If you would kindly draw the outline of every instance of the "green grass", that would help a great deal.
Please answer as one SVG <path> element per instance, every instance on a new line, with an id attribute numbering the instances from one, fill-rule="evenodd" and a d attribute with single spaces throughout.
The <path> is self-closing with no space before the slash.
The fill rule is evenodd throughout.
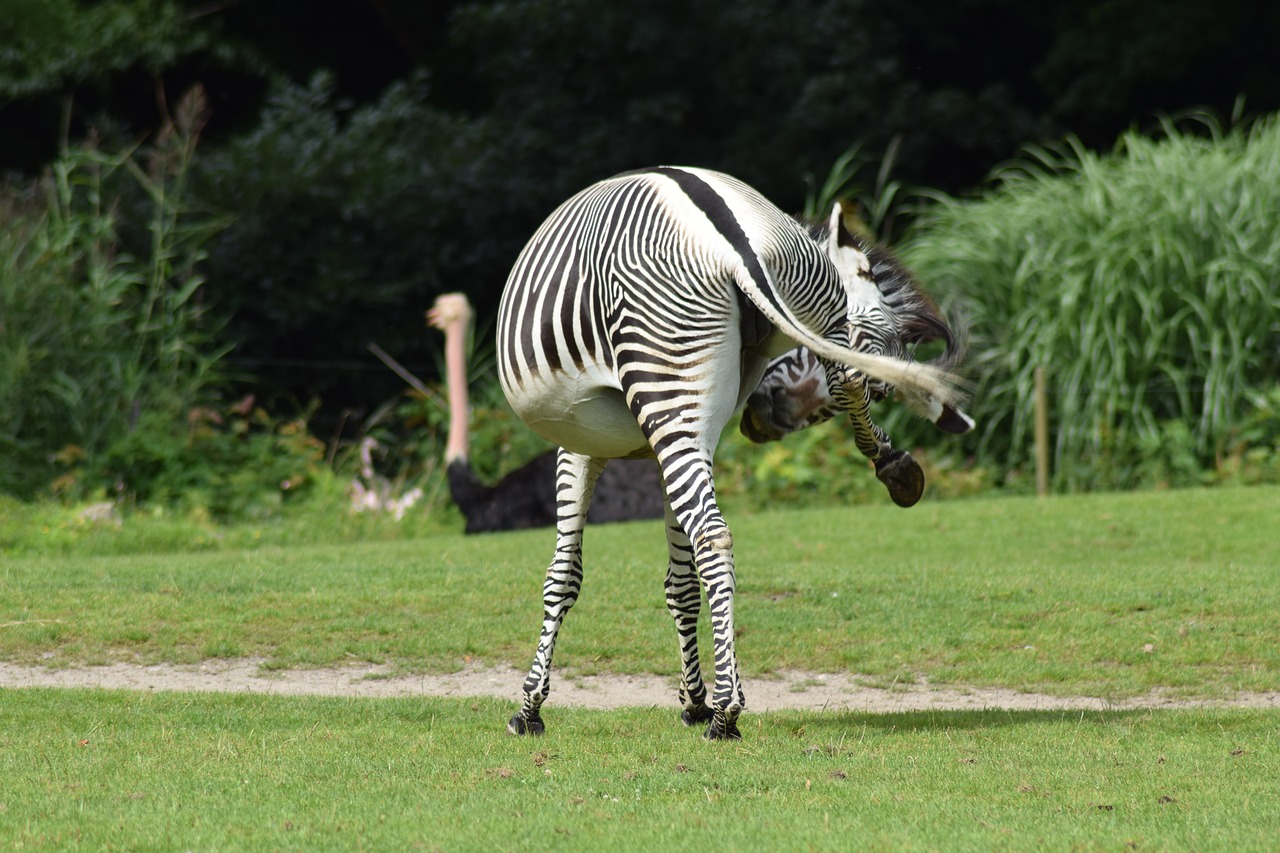
<path id="1" fill-rule="evenodd" d="M 49 849 L 669 849 L 713 842 L 726 849 L 1005 850 L 1269 850 L 1280 833 L 1280 732 L 1272 709 L 1070 712 L 748 713 L 742 743 L 709 743 L 677 723 L 675 706 L 599 712 L 551 705 L 543 739 L 512 738 L 503 732 L 513 700 L 330 698 L 18 689 L 0 691 L 0 837 L 14 847 Z M 731 514 L 738 549 L 740 654 L 748 676 L 786 668 L 865 673 L 880 684 L 903 678 L 1121 697 L 1161 687 L 1188 696 L 1277 689 L 1275 525 L 1280 488 L 1260 488 L 931 503 L 906 512 L 888 506 Z M 538 629 L 541 576 L 551 545 L 548 530 L 468 538 L 451 534 L 352 545 L 331 529 L 293 546 L 208 544 L 205 551 L 93 556 L 103 541 L 59 539 L 52 552 L 0 561 L 0 660 L 56 666 L 121 660 L 191 662 L 210 657 L 262 657 L 270 668 L 381 660 L 407 671 L 456 669 L 468 661 L 526 666 Z M 646 522 L 590 530 L 584 597 L 568 620 L 556 662 L 569 671 L 675 673 L 675 642 L 661 596 L 662 527 Z"/>
<path id="2" fill-rule="evenodd" d="M 913 679 L 1120 698 L 1162 687 L 1180 695 L 1215 696 L 1233 690 L 1276 690 L 1280 683 L 1274 616 L 1280 609 L 1273 530 L 1280 513 L 1280 488 L 1259 488 L 939 502 L 906 511 L 884 506 L 730 515 L 737 543 L 739 656 L 748 677 L 785 669 L 863 673 L 879 684 Z M 54 666 L 118 661 L 191 663 L 211 657 L 261 658 L 272 668 L 379 662 L 406 671 L 452 671 L 468 662 L 526 667 L 540 626 L 540 590 L 552 534 L 543 530 L 478 537 L 439 535 L 414 540 L 103 557 L 21 557 L 0 562 L 0 660 Z M 659 522 L 642 522 L 588 530 L 583 597 L 567 621 L 555 663 L 568 672 L 676 672 L 675 641 L 660 589 L 666 552 Z"/>
<path id="3" fill-rule="evenodd" d="M 21 690 L 0 695 L 0 824 L 9 845 L 45 849 L 417 849 L 438 850 L 667 849 L 707 844 L 730 850 L 822 849 L 919 850 L 1132 849 L 1269 850 L 1280 835 L 1280 749 L 1273 711 L 1136 712 L 780 713 L 751 716 L 742 744 L 706 743 L 668 710 L 560 711 L 558 725 L 539 740 L 512 738 L 501 731 L 508 708 L 498 701 L 337 699 Z"/>

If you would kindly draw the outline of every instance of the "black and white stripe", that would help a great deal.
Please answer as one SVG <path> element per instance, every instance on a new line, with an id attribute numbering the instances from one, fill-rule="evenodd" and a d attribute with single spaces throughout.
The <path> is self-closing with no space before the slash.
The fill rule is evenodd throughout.
<path id="1" fill-rule="evenodd" d="M 736 661 L 733 610 L 735 582 L 732 537 L 716 502 L 711 460 L 720 432 L 754 389 L 771 357 L 801 343 L 820 361 L 833 398 L 856 420 L 866 420 L 871 388 L 896 387 L 948 401 L 957 396 L 949 372 L 901 359 L 900 331 L 879 304 L 866 303 L 872 268 L 864 253 L 838 245 L 835 235 L 819 240 L 745 184 L 722 174 L 696 169 L 664 167 L 617 176 L 586 189 L 555 210 L 522 251 L 510 275 L 498 312 L 499 379 L 514 410 L 530 427 L 561 447 L 557 483 L 558 518 L 556 552 L 545 581 L 543 633 L 525 687 L 524 703 L 508 727 L 517 734 L 542 732 L 541 705 L 548 694 L 551 659 L 558 632 L 581 587 L 583 522 L 595 480 L 608 458 L 656 454 L 665 484 L 669 554 L 665 599 L 676 623 L 683 666 L 680 693 L 686 723 L 708 722 L 707 737 L 738 737 L 737 719 L 744 702 Z M 709 704 L 697 654 L 696 629 L 702 583 L 712 618 L 715 686 Z M 874 460 L 888 444 L 882 435 L 868 454 Z"/>

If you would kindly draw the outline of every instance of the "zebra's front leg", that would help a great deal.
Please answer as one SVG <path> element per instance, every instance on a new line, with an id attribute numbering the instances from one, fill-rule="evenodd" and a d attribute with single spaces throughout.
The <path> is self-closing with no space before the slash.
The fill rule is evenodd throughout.
<path id="1" fill-rule="evenodd" d="M 687 727 L 712 720 L 712 711 L 706 704 L 707 694 L 701 670 L 698 649 L 697 626 L 701 602 L 701 592 L 692 547 L 667 501 L 666 526 L 669 554 L 669 560 L 665 583 L 666 602 L 675 624 L 681 659 L 681 674 L 679 697 L 682 709 L 681 720 Z"/>
<path id="2" fill-rule="evenodd" d="M 837 385 L 829 375 L 830 386 L 837 389 L 832 396 L 847 412 L 854 430 L 855 445 L 875 466 L 876 476 L 885 486 L 895 504 L 902 507 L 910 507 L 916 504 L 922 496 L 925 485 L 924 475 L 919 465 L 907 451 L 894 449 L 887 435 L 870 418 L 871 395 L 863 377 L 855 371 L 850 371 L 851 377 Z"/>
<path id="3" fill-rule="evenodd" d="M 524 696 L 521 708 L 508 724 L 508 732 L 517 735 L 540 735 L 546 730 L 539 711 L 549 693 L 551 664 L 557 636 L 565 617 L 579 596 L 582 579 L 582 534 L 592 493 L 605 462 L 560 450 L 557 460 L 556 483 L 557 515 L 556 548 L 543 585 L 543 625 L 533 663 L 523 685 Z"/>

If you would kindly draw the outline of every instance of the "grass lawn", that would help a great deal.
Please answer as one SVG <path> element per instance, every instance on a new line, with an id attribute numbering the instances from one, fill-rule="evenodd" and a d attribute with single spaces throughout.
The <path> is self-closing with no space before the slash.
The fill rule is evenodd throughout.
<path id="1" fill-rule="evenodd" d="M 677 723 L 674 707 L 603 712 L 554 707 L 543 739 L 511 738 L 503 730 L 514 704 L 495 700 L 371 700 L 21 689 L 0 691 L 0 837 L 13 846 L 52 849 L 656 849 L 712 843 L 728 849 L 1129 849 L 1270 850 L 1280 836 L 1280 728 L 1271 710 L 1182 710 L 1093 712 L 747 713 L 741 743 L 707 743 Z M 1280 515 L 1280 488 L 936 502 L 907 511 L 885 506 L 733 515 L 739 574 L 739 652 L 749 675 L 788 669 L 862 673 L 875 684 L 909 679 L 1121 698 L 1156 689 L 1194 697 L 1280 688 L 1275 616 L 1280 610 L 1273 528 Z M 42 666 L 252 657 L 278 668 L 376 661 L 407 671 L 455 670 L 468 661 L 526 666 L 539 628 L 541 579 L 552 541 L 546 530 L 478 537 L 442 533 L 406 541 L 335 542 L 320 531 L 306 542 L 95 556 L 120 544 L 98 540 L 0 560 L 0 660 Z M 585 590 L 557 649 L 557 665 L 578 672 L 675 672 L 675 642 L 660 590 L 665 549 L 658 522 L 589 530 Z"/>
<path id="2" fill-rule="evenodd" d="M 1273 850 L 1280 833 L 1280 738 L 1274 711 L 940 712 L 876 715 L 792 712 L 750 715 L 740 744 L 704 742 L 669 710 L 559 711 L 556 725 L 541 739 L 512 738 L 496 725 L 510 709 L 492 700 L 363 700 L 40 690 L 0 692 L 0 827 L 9 846 L 49 849 L 192 849 L 663 850 L 709 845 L 731 850 L 1029 850 Z"/>
<path id="3" fill-rule="evenodd" d="M 1280 688 L 1280 646 L 1275 641 L 1280 588 L 1274 529 L 1280 514 L 1280 488 L 1257 487 L 1031 499 L 1006 498 L 931 503 L 908 510 L 885 506 L 738 514 L 730 519 L 735 534 L 739 583 L 739 654 L 744 672 L 754 676 L 784 669 L 861 673 L 876 685 L 925 677 L 936 683 L 1006 686 L 1042 692 L 1124 697 L 1156 689 L 1197 696 Z M 525 667 L 541 626 L 540 588 L 553 537 L 547 529 L 477 537 L 443 534 L 405 541 L 320 544 L 111 556 L 25 556 L 0 561 L 0 660 L 49 666 L 120 661 L 191 663 L 210 658 L 259 658 L 276 669 L 377 661 L 405 671 L 452 671 L 469 661 Z M 569 672 L 677 672 L 674 633 L 661 590 L 665 551 L 660 522 L 637 522 L 588 530 L 583 595 L 563 630 L 555 664 Z"/>

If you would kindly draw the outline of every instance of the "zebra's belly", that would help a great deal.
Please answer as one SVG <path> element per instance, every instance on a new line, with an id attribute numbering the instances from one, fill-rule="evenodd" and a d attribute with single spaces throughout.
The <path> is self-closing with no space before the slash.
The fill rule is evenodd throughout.
<path id="1" fill-rule="evenodd" d="M 651 454 L 649 446 L 626 402 L 621 390 L 607 386 L 564 383 L 542 389 L 527 389 L 520 400 L 511 400 L 513 409 L 530 428 L 547 440 L 570 451 L 605 458 L 620 458 Z"/>

